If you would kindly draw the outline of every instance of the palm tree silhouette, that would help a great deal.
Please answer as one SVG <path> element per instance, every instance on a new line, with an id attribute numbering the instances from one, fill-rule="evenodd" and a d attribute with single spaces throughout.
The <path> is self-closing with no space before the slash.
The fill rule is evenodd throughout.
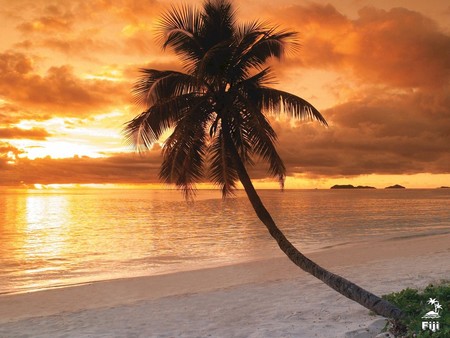
<path id="1" fill-rule="evenodd" d="M 269 173 L 278 179 L 282 187 L 286 174 L 286 169 L 275 147 L 277 137 L 265 114 L 275 114 L 285 113 L 296 119 L 315 120 L 326 126 L 326 121 L 316 108 L 299 96 L 269 87 L 274 81 L 273 72 L 266 62 L 271 58 L 279 59 L 285 54 L 287 46 L 297 47 L 296 33 L 268 26 L 258 21 L 237 25 L 232 4 L 227 0 L 207 0 L 200 10 L 189 6 L 173 7 L 162 16 L 159 27 L 159 38 L 163 48 L 170 47 L 180 57 L 185 71 L 181 72 L 168 70 L 142 69 L 143 74 L 133 88 L 137 103 L 145 107 L 143 112 L 127 123 L 124 129 L 125 137 L 139 149 L 148 148 L 161 137 L 164 131 L 174 129 L 163 145 L 163 160 L 160 170 L 160 179 L 167 183 L 174 184 L 184 192 L 186 198 L 192 198 L 195 184 L 207 178 L 221 188 L 224 197 L 233 192 L 240 180 L 255 211 L 283 252 L 297 265 L 342 294 L 380 315 L 397 319 L 403 315 L 401 310 L 349 281 L 324 269 L 306 257 L 293 246 L 279 229 L 263 204 L 254 187 L 246 168 L 252 166 L 255 156 L 268 162 Z"/>

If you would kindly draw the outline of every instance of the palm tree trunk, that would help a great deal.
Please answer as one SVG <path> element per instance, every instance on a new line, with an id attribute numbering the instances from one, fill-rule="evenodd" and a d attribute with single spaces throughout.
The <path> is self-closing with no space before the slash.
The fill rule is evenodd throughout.
<path id="1" fill-rule="evenodd" d="M 341 294 L 352 300 L 357 302 L 368 309 L 378 314 L 387 318 L 398 319 L 404 316 L 403 312 L 395 306 L 342 277 L 328 271 L 309 259 L 293 246 L 276 225 L 271 216 L 263 204 L 253 185 L 244 165 L 233 142 L 226 132 L 224 134 L 226 138 L 228 148 L 237 170 L 239 178 L 258 217 L 264 223 L 272 237 L 276 240 L 280 248 L 288 257 L 292 262 L 305 271 L 311 274 Z"/>

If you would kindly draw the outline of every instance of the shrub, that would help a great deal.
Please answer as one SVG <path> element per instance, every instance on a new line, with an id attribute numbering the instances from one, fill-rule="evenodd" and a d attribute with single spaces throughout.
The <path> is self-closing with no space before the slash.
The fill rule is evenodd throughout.
<path id="1" fill-rule="evenodd" d="M 406 316 L 400 321 L 394 321 L 390 322 L 388 330 L 396 336 L 401 337 L 412 337 L 423 338 L 427 337 L 438 338 L 446 338 L 450 337 L 450 280 L 437 285 L 430 284 L 422 291 L 408 288 L 398 292 L 382 296 L 383 298 L 396 305 L 403 310 Z M 437 299 L 442 307 L 439 320 L 440 329 L 434 333 L 430 330 L 422 330 L 422 317 L 427 312 L 433 308 L 428 302 L 430 298 Z"/>

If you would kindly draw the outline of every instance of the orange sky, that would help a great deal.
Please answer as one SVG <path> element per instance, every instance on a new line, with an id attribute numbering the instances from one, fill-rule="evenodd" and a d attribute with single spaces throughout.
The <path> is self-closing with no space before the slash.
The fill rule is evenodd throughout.
<path id="1" fill-rule="evenodd" d="M 447 1 L 378 0 L 302 1 L 287 0 L 269 1 L 235 1 L 240 20 L 263 19 L 300 32 L 302 48 L 299 54 L 289 56 L 283 63 L 275 65 L 279 88 L 297 94 L 314 104 L 329 122 L 329 128 L 282 119 L 272 121 L 279 136 L 278 149 L 288 169 L 287 188 L 326 188 L 335 183 L 367 184 L 381 187 L 397 183 L 411 187 L 435 187 L 450 184 L 450 7 Z M 159 143 L 145 156 L 136 155 L 124 142 L 121 133 L 122 125 L 139 112 L 132 104 L 130 90 L 141 66 L 163 69 L 180 69 L 180 65 L 169 51 L 162 52 L 153 35 L 156 19 L 168 5 L 182 2 L 161 0 L 81 0 L 61 1 L 39 0 L 0 0 L 0 17 L 2 36 L 0 43 L 0 186 L 63 183 L 156 183 L 160 157 Z M 265 181 L 265 166 L 257 166 L 250 171 L 261 187 L 273 187 L 275 183 Z"/>

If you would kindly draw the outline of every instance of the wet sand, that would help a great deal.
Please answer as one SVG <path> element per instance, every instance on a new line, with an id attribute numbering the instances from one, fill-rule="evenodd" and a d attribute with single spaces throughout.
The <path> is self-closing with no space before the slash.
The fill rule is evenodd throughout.
<path id="1" fill-rule="evenodd" d="M 383 324 L 382 318 L 371 314 L 366 309 L 335 292 L 316 279 L 297 268 L 286 257 L 280 257 L 226 266 L 154 276 L 112 280 L 23 294 L 0 296 L 0 337 L 318 337 L 373 336 Z M 420 237 L 415 236 L 340 245 L 309 254 L 316 262 L 379 295 L 409 287 L 424 287 L 430 283 L 450 278 L 450 233 Z M 366 330 L 375 322 L 372 332 Z"/>

